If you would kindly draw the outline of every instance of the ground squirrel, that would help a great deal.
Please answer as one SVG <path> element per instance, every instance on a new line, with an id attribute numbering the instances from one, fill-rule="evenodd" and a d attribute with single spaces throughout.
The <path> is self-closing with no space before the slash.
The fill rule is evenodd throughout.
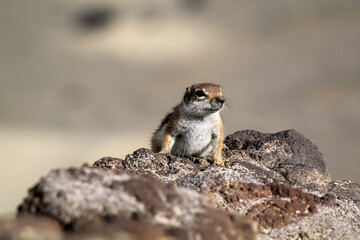
<path id="1" fill-rule="evenodd" d="M 223 126 L 220 111 L 224 105 L 225 99 L 222 93 L 222 88 L 218 85 L 206 83 L 192 85 L 186 89 L 182 102 L 178 105 L 164 118 L 152 137 L 151 144 L 152 152 L 169 153 L 180 156 L 206 157 L 211 156 L 214 160 L 215 164 L 222 166 L 224 165 L 221 154 L 223 143 Z"/>

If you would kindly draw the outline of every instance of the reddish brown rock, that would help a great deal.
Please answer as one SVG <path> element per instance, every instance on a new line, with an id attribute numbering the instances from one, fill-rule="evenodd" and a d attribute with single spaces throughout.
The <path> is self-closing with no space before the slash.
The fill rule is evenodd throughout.
<path id="1" fill-rule="evenodd" d="M 243 206 L 244 201 L 248 201 L 247 205 L 251 204 L 251 200 L 255 200 L 253 206 L 249 206 L 244 213 L 246 215 L 257 221 L 262 228 L 277 228 L 297 221 L 299 217 L 303 217 L 315 213 L 317 209 L 317 205 L 322 204 L 332 205 L 334 203 L 334 199 L 328 196 L 323 197 L 321 198 L 313 194 L 307 193 L 285 184 L 272 183 L 263 185 L 250 183 L 231 183 L 227 184 L 221 184 L 213 187 L 211 193 L 214 194 L 219 194 L 226 202 L 227 209 L 235 211 Z M 257 200 L 262 200 L 261 203 L 256 203 Z"/>

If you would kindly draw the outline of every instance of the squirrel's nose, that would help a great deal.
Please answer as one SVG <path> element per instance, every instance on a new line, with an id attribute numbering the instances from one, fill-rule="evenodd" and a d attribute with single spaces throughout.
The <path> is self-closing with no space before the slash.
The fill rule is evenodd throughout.
<path id="1" fill-rule="evenodd" d="M 223 103 L 225 102 L 225 98 L 223 97 L 218 97 L 216 98 L 217 102 L 224 104 Z"/>

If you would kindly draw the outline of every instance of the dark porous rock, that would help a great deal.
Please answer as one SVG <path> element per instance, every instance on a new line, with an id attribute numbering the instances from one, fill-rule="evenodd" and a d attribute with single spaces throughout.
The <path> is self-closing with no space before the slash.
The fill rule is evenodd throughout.
<path id="1" fill-rule="evenodd" d="M 92 166 L 93 167 L 111 170 L 124 170 L 130 174 L 136 174 L 146 176 L 152 176 L 158 179 L 164 180 L 166 182 L 171 182 L 182 176 L 186 175 L 188 173 L 192 173 L 199 168 L 195 163 L 188 158 L 184 158 L 172 155 L 156 154 L 149 149 L 141 148 L 133 153 L 126 156 L 125 160 L 121 160 L 108 157 L 99 160 L 95 162 Z"/>
<path id="2" fill-rule="evenodd" d="M 247 130 L 245 131 L 239 131 L 226 137 L 224 143 L 228 149 L 226 156 L 239 155 L 239 151 L 243 156 L 247 156 L 264 166 L 282 175 L 288 183 L 298 185 L 317 184 L 321 187 L 324 183 L 328 183 L 331 179 L 324 160 L 317 147 L 309 140 L 295 130 L 288 130 L 272 134 L 266 134 L 251 130 Z"/>
<path id="3" fill-rule="evenodd" d="M 98 168 L 107 169 L 116 171 L 120 171 L 125 169 L 123 165 L 123 160 L 118 158 L 106 157 L 104 157 L 94 163 L 92 166 Z"/>
<path id="4" fill-rule="evenodd" d="M 46 176 L 33 188 L 29 192 L 28 196 L 19 208 L 18 216 L 39 215 L 46 216 L 57 220 L 65 230 L 81 234 L 92 232 L 96 229 L 114 229 L 123 231 L 134 239 L 157 239 L 161 237 L 173 237 L 177 239 L 193 239 L 198 236 L 202 239 L 255 239 L 255 229 L 251 220 L 238 215 L 211 207 L 198 192 L 178 187 L 152 178 L 87 167 L 82 167 L 78 169 L 60 169 L 52 171 Z M 145 231 L 148 238 L 143 237 Z"/>
<path id="5" fill-rule="evenodd" d="M 332 196 L 338 199 L 343 200 L 349 200 L 353 202 L 360 208 L 360 184 L 353 182 L 349 180 L 335 180 L 328 184 L 328 188 L 327 193 Z"/>
<path id="6" fill-rule="evenodd" d="M 139 175 L 139 171 L 145 175 L 150 175 L 163 180 L 166 182 L 170 182 L 173 181 L 187 173 L 196 171 L 197 167 L 195 163 L 188 158 L 184 158 L 171 155 L 159 154 L 155 154 L 150 150 L 142 148 L 132 153 L 134 154 L 127 155 L 123 163 L 125 169 L 129 172 L 134 172 Z"/>
<path id="7" fill-rule="evenodd" d="M 184 187 L 199 191 L 210 190 L 214 183 L 219 183 L 233 181 L 260 183 L 272 182 L 273 181 L 286 182 L 285 178 L 278 173 L 255 162 L 249 158 L 234 158 L 228 159 L 226 168 L 221 167 L 211 164 L 204 159 L 192 158 L 187 158 L 166 154 L 157 154 L 148 149 L 141 148 L 132 154 L 127 155 L 125 159 L 117 162 L 107 158 L 101 159 L 95 162 L 91 167 L 99 167 L 105 169 L 113 169 L 122 170 L 130 174 L 137 174 L 145 176 L 151 176 L 155 178 L 160 179 L 168 183 L 176 183 L 177 186 Z M 109 162 L 118 164 L 118 167 L 113 164 L 109 164 Z"/>
<path id="8" fill-rule="evenodd" d="M 224 142 L 223 158 L 225 162 L 225 168 L 214 165 L 211 159 L 189 158 L 156 153 L 144 148 L 138 150 L 122 159 L 108 157 L 98 160 L 90 167 L 55 170 L 41 180 L 30 192 L 19 209 L 19 216 L 28 215 L 40 215 L 49 217 L 59 222 L 67 237 L 75 237 L 68 232 L 88 236 L 99 236 L 105 239 L 110 236 L 126 236 L 126 239 L 163 239 L 254 239 L 257 232 L 256 239 L 357 239 L 360 235 L 360 184 L 349 181 L 331 180 L 321 153 L 313 143 L 295 130 L 289 130 L 271 134 L 248 130 L 237 132 L 227 137 Z"/>

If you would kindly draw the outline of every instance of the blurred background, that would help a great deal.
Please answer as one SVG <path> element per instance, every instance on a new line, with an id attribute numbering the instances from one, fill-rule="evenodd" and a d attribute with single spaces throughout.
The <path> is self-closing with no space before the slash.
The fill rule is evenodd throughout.
<path id="1" fill-rule="evenodd" d="M 181 101 L 185 88 L 193 83 L 210 82 L 221 84 L 231 106 L 223 111 L 226 135 L 238 130 L 251 129 L 269 133 L 292 128 L 298 130 L 318 146 L 324 157 L 333 179 L 349 179 L 360 183 L 360 0 L 273 1 L 159 0 L 134 1 L 130 0 L 30 0 L 0 0 L 0 152 L 1 156 L 0 181 L 0 214 L 14 212 L 29 188 L 52 168 L 78 166 L 84 163 L 91 163 L 105 156 L 124 158 L 128 154 L 141 147 L 148 147 L 151 135 L 165 113 Z"/>

